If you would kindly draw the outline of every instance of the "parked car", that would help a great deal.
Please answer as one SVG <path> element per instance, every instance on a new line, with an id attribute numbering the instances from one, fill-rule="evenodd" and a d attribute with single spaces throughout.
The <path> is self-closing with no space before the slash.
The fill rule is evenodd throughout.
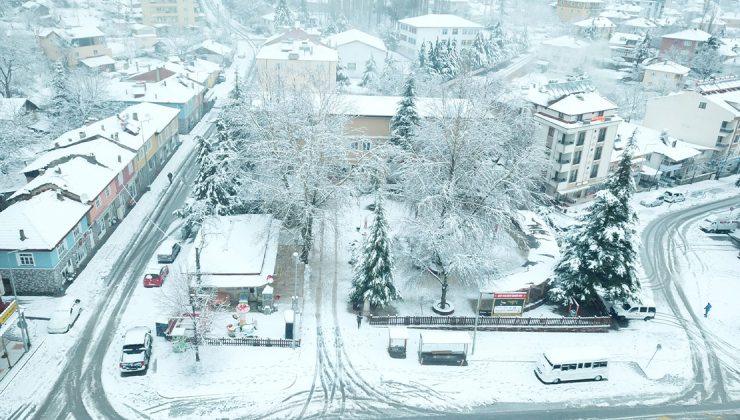
<path id="1" fill-rule="evenodd" d="M 141 326 L 131 328 L 127 331 L 124 337 L 124 341 L 119 366 L 121 373 L 136 372 L 145 371 L 148 367 L 151 356 L 152 348 L 152 337 L 150 328 Z"/>
<path id="2" fill-rule="evenodd" d="M 166 239 L 158 248 L 156 252 L 157 258 L 158 263 L 173 263 L 180 251 L 181 247 L 177 241 L 173 239 Z"/>
<path id="3" fill-rule="evenodd" d="M 654 318 L 656 314 L 656 306 L 649 304 L 643 304 L 637 303 L 633 305 L 626 303 L 619 304 L 615 303 L 608 303 L 608 307 L 610 314 L 621 321 L 630 320 L 643 320 L 647 321 Z"/>
<path id="4" fill-rule="evenodd" d="M 222 83 L 226 81 L 226 78 L 224 73 L 222 72 L 218 74 L 217 79 L 217 83 Z"/>
<path id="5" fill-rule="evenodd" d="M 699 229 L 707 233 L 729 233 L 733 232 L 737 228 L 738 222 L 734 219 L 730 217 L 724 216 L 720 216 L 713 219 L 706 219 L 700 223 Z"/>
<path id="6" fill-rule="evenodd" d="M 644 200 L 640 201 L 640 205 L 647 207 L 656 207 L 662 205 L 665 201 L 661 197 L 651 200 Z"/>
<path id="7" fill-rule="evenodd" d="M 169 269 L 167 265 L 160 266 L 152 266 L 147 268 L 144 275 L 143 282 L 143 287 L 161 287 L 169 272 Z"/>
<path id="8" fill-rule="evenodd" d="M 683 193 L 670 191 L 665 191 L 662 196 L 662 199 L 666 202 L 670 203 L 681 202 L 685 201 L 685 196 Z"/>
<path id="9" fill-rule="evenodd" d="M 72 298 L 68 298 L 61 302 L 55 311 L 51 315 L 47 328 L 47 332 L 51 334 L 62 333 L 68 332 L 80 315 L 81 309 L 81 303 L 80 299 Z"/>

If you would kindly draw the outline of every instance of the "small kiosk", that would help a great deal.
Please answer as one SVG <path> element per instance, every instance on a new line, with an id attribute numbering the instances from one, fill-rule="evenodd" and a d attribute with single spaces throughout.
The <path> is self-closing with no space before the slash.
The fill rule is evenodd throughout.
<path id="1" fill-rule="evenodd" d="M 469 333 L 460 331 L 422 331 L 420 334 L 418 356 L 420 364 L 438 364 L 460 366 L 467 366 L 467 357 L 468 349 L 472 342 L 471 338 Z"/>
<path id="2" fill-rule="evenodd" d="M 389 355 L 393 358 L 397 358 L 406 359 L 406 353 L 408 337 L 408 331 L 406 327 L 389 327 L 389 336 L 388 351 Z"/>

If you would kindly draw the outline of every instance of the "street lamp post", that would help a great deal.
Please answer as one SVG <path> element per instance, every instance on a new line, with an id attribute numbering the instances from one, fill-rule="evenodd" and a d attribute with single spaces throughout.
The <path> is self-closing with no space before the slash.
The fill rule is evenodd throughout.
<path id="1" fill-rule="evenodd" d="M 9 255 L 14 253 L 18 253 L 25 250 L 16 250 L 6 253 L 6 260 L 8 268 L 10 282 L 13 295 L 20 318 L 19 323 L 19 328 L 20 326 L 23 341 L 24 349 L 27 353 L 30 348 L 31 344 L 30 340 L 30 336 L 27 330 L 27 323 L 24 314 L 24 309 L 20 307 L 13 275 L 12 269 L 10 267 L 10 259 Z M 0 337 L 0 342 L 2 339 Z"/>
<path id="2" fill-rule="evenodd" d="M 299 255 L 297 251 L 292 254 L 294 261 L 294 292 L 292 298 L 292 309 L 295 313 L 297 310 L 298 305 L 297 284 L 297 277 L 298 259 Z"/>

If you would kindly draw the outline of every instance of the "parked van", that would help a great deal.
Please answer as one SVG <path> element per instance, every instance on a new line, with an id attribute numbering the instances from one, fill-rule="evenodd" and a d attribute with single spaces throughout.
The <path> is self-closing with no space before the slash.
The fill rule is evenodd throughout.
<path id="1" fill-rule="evenodd" d="M 665 191 L 662 196 L 663 200 L 668 203 L 681 202 L 685 201 L 685 196 L 683 193 L 670 191 Z"/>
<path id="2" fill-rule="evenodd" d="M 609 372 L 608 368 L 609 360 L 608 353 L 600 347 L 575 347 L 571 348 L 554 349 L 545 351 L 540 357 L 534 370 L 535 375 L 544 383 L 555 384 L 565 381 L 589 380 L 600 381 L 608 378 Z"/>
<path id="3" fill-rule="evenodd" d="M 737 221 L 727 216 L 722 216 L 714 219 L 707 219 L 699 225 L 699 229 L 707 233 L 728 233 L 732 232 L 736 229 L 737 225 Z"/>
<path id="4" fill-rule="evenodd" d="M 158 263 L 173 263 L 180 251 L 181 247 L 177 241 L 173 239 L 166 239 L 157 249 L 156 254 Z"/>

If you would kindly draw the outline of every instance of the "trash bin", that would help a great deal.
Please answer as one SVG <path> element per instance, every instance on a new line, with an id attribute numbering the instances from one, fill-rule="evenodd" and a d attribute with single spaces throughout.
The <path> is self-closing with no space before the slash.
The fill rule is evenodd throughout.
<path id="1" fill-rule="evenodd" d="M 168 325 L 168 320 L 163 318 L 164 319 L 158 319 L 155 323 L 155 328 L 156 336 L 162 337 L 166 337 L 166 332 Z"/>
<path id="2" fill-rule="evenodd" d="M 285 339 L 293 339 L 294 335 L 294 321 L 295 315 L 293 310 L 287 310 L 284 312 L 285 326 Z"/>

